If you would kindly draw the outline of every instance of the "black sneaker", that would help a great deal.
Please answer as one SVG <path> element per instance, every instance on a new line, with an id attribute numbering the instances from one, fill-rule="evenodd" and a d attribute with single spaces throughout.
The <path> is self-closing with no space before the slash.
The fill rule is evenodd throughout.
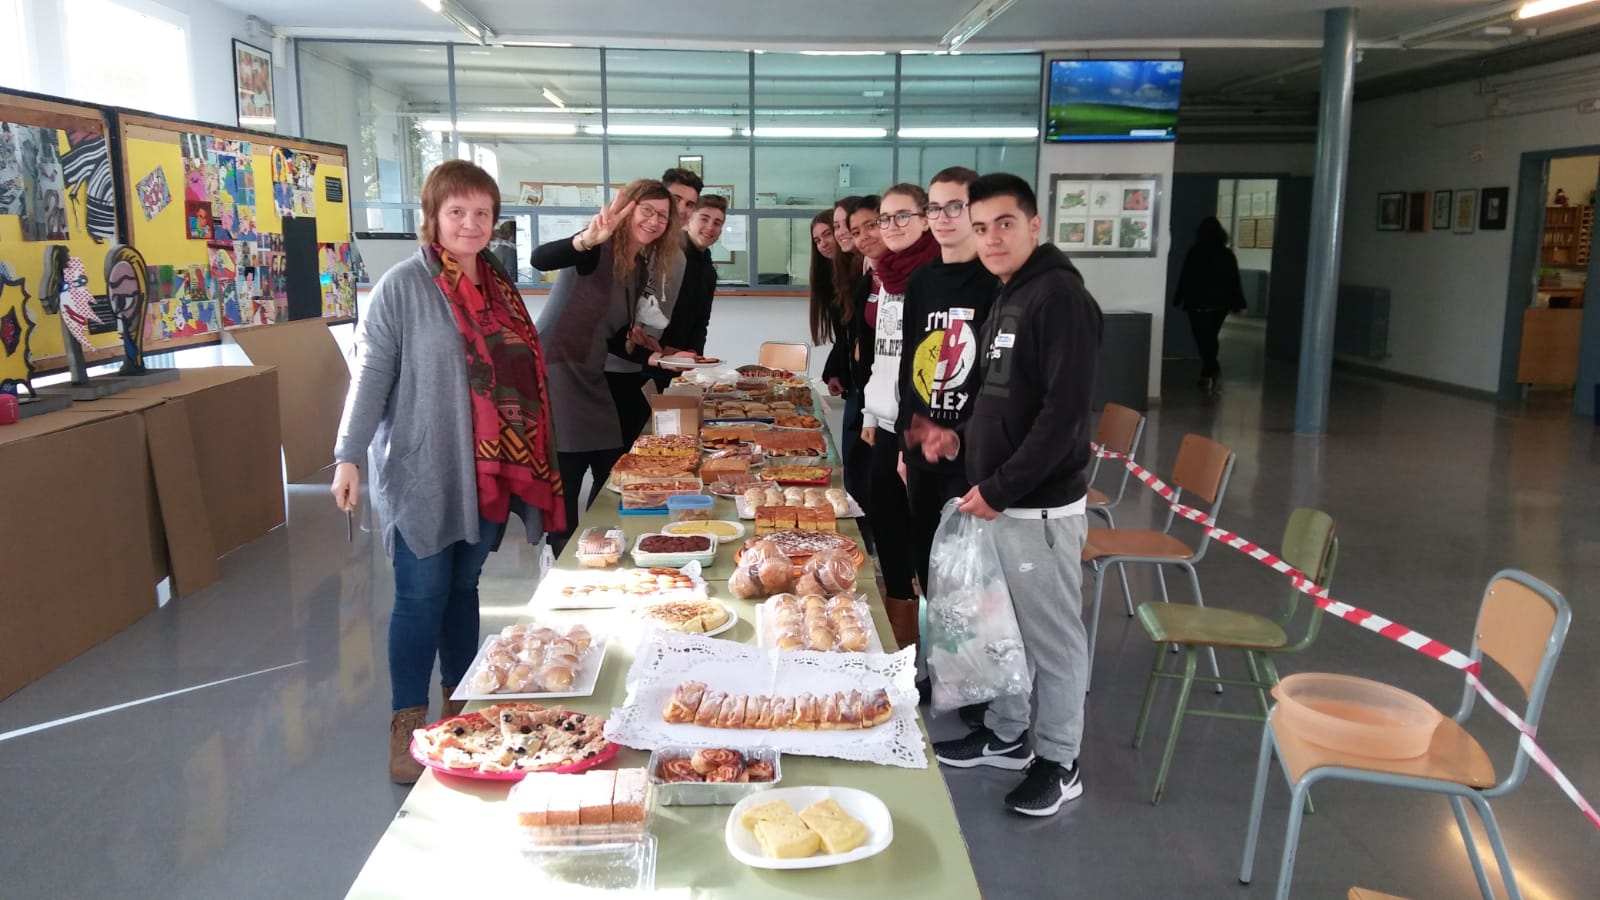
<path id="1" fill-rule="evenodd" d="M 1026 748 L 1026 733 L 1013 742 L 1003 741 L 987 728 L 979 727 L 963 738 L 937 742 L 933 745 L 938 762 L 961 768 L 970 768 L 978 766 L 987 766 L 1015 771 L 1022 770 L 1034 759 L 1032 752 Z"/>
<path id="2" fill-rule="evenodd" d="M 1081 796 L 1083 789 L 1080 779 L 1080 769 L 1076 762 L 1069 768 L 1052 761 L 1040 758 L 1032 761 L 1027 767 L 1025 778 L 1019 786 L 1006 795 L 1005 804 L 1008 809 L 1019 814 L 1038 817 L 1050 816 L 1057 812 L 1064 802 Z"/>

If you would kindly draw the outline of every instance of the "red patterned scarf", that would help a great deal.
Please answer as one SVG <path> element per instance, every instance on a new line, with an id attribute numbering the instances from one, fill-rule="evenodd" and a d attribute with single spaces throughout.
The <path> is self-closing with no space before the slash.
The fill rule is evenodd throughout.
<path id="1" fill-rule="evenodd" d="M 425 248 L 434 280 L 449 301 L 466 349 L 473 424 L 474 453 L 480 513 L 492 521 L 504 522 L 514 497 L 542 511 L 547 533 L 566 530 L 563 487 L 556 464 L 544 358 L 537 332 L 518 291 L 485 250 L 473 262 L 479 266 L 483 285 L 475 285 L 452 255 L 437 244 Z"/>
<path id="2" fill-rule="evenodd" d="M 916 269 L 939 258 L 941 250 L 930 231 L 924 231 L 917 241 L 902 251 L 889 251 L 880 258 L 874 270 L 885 290 L 890 294 L 903 295 L 910 277 Z"/>

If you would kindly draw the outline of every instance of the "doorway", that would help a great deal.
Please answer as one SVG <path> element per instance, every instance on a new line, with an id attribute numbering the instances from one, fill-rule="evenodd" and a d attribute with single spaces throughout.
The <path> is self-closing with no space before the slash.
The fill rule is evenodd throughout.
<path id="1" fill-rule="evenodd" d="M 1600 318 L 1586 311 L 1597 302 L 1593 237 L 1597 184 L 1600 180 L 1600 148 L 1575 148 L 1567 150 L 1525 154 L 1521 166 L 1502 358 L 1500 392 L 1501 401 L 1516 402 L 1532 399 L 1570 404 L 1575 415 L 1593 415 L 1600 382 Z"/>

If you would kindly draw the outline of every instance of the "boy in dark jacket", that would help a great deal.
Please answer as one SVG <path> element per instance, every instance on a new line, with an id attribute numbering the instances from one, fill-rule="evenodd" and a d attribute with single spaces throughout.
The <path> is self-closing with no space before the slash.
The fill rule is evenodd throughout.
<path id="1" fill-rule="evenodd" d="M 961 510 L 989 521 L 1033 675 L 1038 714 L 1030 717 L 1030 697 L 1009 696 L 991 703 L 982 726 L 963 738 L 934 744 L 939 761 L 957 767 L 990 766 L 1027 772 L 1023 782 L 1005 797 L 1006 808 L 1028 816 L 1048 816 L 1083 792 L 1077 758 L 1081 743 L 1087 670 L 1087 634 L 1081 614 L 1081 552 L 1086 537 L 1085 502 L 1091 433 L 1091 397 L 1101 337 L 1101 311 L 1068 258 L 1053 245 L 1036 246 L 1041 225 L 1032 188 L 1017 176 L 994 173 L 971 184 L 969 211 L 984 265 L 1004 284 L 982 334 L 982 383 L 973 414 L 959 433 L 927 422 L 917 429 L 916 439 L 926 459 L 951 458 L 965 445 L 967 475 L 974 486 L 961 500 Z"/>
<path id="2" fill-rule="evenodd" d="M 684 274 L 669 323 L 658 340 L 665 354 L 683 351 L 704 355 L 718 275 L 710 249 L 720 238 L 726 218 L 727 199 L 714 195 L 700 197 L 683 230 Z M 659 390 L 664 390 L 679 370 L 653 369 L 651 373 Z"/>

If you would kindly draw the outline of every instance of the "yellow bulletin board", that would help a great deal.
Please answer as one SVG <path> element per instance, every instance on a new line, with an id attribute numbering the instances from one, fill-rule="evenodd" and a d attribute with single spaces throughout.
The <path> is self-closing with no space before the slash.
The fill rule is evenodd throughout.
<path id="1" fill-rule="evenodd" d="M 121 186 L 131 242 L 144 255 L 153 283 L 144 344 L 146 352 L 219 342 L 222 331 L 316 317 L 332 322 L 352 320 L 355 312 L 355 264 L 352 256 L 347 151 L 343 146 L 202 123 L 120 112 L 114 124 L 121 153 Z"/>
<path id="2" fill-rule="evenodd" d="M 122 357 L 121 343 L 105 297 L 104 259 L 116 238 L 115 200 L 104 113 L 99 108 L 35 95 L 0 90 L 0 270 L 0 373 L 0 381 L 5 387 L 66 368 L 60 315 L 45 313 L 39 293 L 47 246 L 62 245 L 80 265 L 98 323 L 89 322 L 86 336 L 93 349 L 85 352 L 86 360 L 98 362 Z M 45 141 L 54 144 L 54 160 L 39 152 Z M 89 210 L 91 194 L 96 198 L 96 212 Z"/>

